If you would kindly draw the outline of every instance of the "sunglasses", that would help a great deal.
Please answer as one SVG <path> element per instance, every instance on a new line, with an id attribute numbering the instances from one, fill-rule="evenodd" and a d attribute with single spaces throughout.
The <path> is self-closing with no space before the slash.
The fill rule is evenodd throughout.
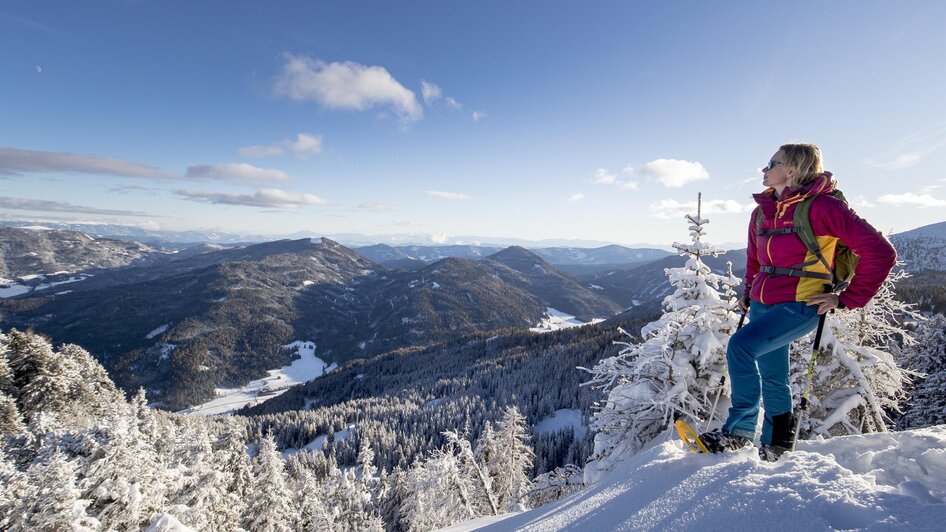
<path id="1" fill-rule="evenodd" d="M 780 164 L 785 164 L 782 161 L 770 160 L 765 168 L 766 169 L 771 169 Z"/>

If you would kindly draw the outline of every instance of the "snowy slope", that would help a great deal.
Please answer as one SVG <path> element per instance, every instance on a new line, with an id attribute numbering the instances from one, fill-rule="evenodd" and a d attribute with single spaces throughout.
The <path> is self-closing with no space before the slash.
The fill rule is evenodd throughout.
<path id="1" fill-rule="evenodd" d="M 668 434 L 662 443 L 642 451 L 576 494 L 524 513 L 472 521 L 448 530 L 573 530 L 580 531 L 631 530 L 724 530 L 807 531 L 852 529 L 925 531 L 946 530 L 946 425 L 903 432 L 842 437 L 799 443 L 799 449 L 776 463 L 760 462 L 754 448 L 719 456 L 692 454 Z"/>

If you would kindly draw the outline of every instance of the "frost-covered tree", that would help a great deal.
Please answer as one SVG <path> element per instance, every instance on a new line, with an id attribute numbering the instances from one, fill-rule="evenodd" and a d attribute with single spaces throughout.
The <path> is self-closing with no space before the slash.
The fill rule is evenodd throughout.
<path id="1" fill-rule="evenodd" d="M 916 343 L 906 350 L 903 365 L 908 369 L 918 373 L 903 416 L 897 421 L 900 429 L 917 428 L 946 423 L 946 317 L 942 314 L 937 314 L 919 323 L 915 335 Z"/>
<path id="2" fill-rule="evenodd" d="M 88 531 L 97 530 L 100 525 L 97 520 L 88 516 L 85 510 L 91 501 L 81 499 L 81 492 L 76 484 L 76 466 L 57 450 L 45 460 L 36 460 L 30 467 L 25 477 L 31 489 L 29 495 L 20 499 L 25 505 L 20 509 L 23 513 L 21 519 L 13 518 L 17 525 L 11 526 L 10 530 L 17 530 L 21 524 L 24 530 L 55 530 Z"/>
<path id="3" fill-rule="evenodd" d="M 474 497 L 476 488 L 473 481 L 468 475 L 468 468 L 464 458 L 467 454 L 461 442 L 465 440 L 454 431 L 449 431 L 444 434 L 448 441 L 442 448 L 434 451 L 432 455 L 414 465 L 409 472 L 407 481 L 409 494 L 402 507 L 402 515 L 412 530 L 428 530 L 445 527 L 477 516 Z"/>
<path id="4" fill-rule="evenodd" d="M 593 378 L 585 384 L 602 389 L 608 396 L 597 406 L 591 426 L 596 431 L 594 457 L 601 467 L 608 468 L 608 458 L 636 452 L 667 428 L 677 416 L 698 420 L 706 420 L 724 374 L 726 345 L 738 322 L 738 314 L 733 311 L 736 302 L 734 288 L 742 282 L 732 275 L 731 265 L 726 275 L 714 274 L 700 257 L 725 253 L 723 249 L 702 240 L 708 220 L 701 217 L 698 199 L 697 215 L 685 215 L 689 225 L 691 242 L 672 244 L 687 260 L 684 267 L 665 269 L 674 292 L 663 300 L 665 312 L 660 319 L 641 328 L 642 343 L 616 342 L 624 347 L 617 356 L 601 360 L 590 372 Z"/>
<path id="5" fill-rule="evenodd" d="M 7 435 L 13 435 L 22 431 L 25 427 L 19 411 L 13 398 L 9 396 L 4 392 L 0 392 L 0 437 Z"/>
<path id="6" fill-rule="evenodd" d="M 909 275 L 902 270 L 892 272 L 881 286 L 876 296 L 864 308 L 838 311 L 826 319 L 821 351 L 817 360 L 811 386 L 809 416 L 802 426 L 802 432 L 825 436 L 887 431 L 890 420 L 887 413 L 895 411 L 909 381 L 909 373 L 899 367 L 896 360 L 903 345 L 909 347 L 914 344 L 913 336 L 902 324 L 904 319 L 921 319 L 912 306 L 895 298 L 896 283 Z M 793 382 L 797 399 L 805 385 L 808 366 L 812 356 L 813 333 L 794 345 Z"/>
<path id="7" fill-rule="evenodd" d="M 488 426 L 478 442 L 476 455 L 479 459 L 481 468 L 485 468 L 489 476 L 492 495 L 499 513 L 511 510 L 516 504 L 523 503 L 522 498 L 531 488 L 531 482 L 528 476 L 533 464 L 534 453 L 529 443 L 529 436 L 526 419 L 515 406 L 509 406 L 504 409 L 503 417 L 498 421 L 495 432 Z"/>
<path id="8" fill-rule="evenodd" d="M 296 514 L 292 495 L 289 489 L 284 469 L 284 461 L 277 449 L 271 433 L 267 433 L 260 442 L 258 453 L 254 460 L 254 484 L 248 508 L 249 513 L 246 529 L 264 532 L 287 531 L 293 530 Z"/>

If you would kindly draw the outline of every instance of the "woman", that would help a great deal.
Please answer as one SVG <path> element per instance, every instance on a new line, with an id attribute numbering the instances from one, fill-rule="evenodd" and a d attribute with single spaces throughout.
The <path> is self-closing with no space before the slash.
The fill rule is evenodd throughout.
<path id="1" fill-rule="evenodd" d="M 739 303 L 740 311 L 750 310 L 750 322 L 733 335 L 728 345 L 727 360 L 732 392 L 732 403 L 727 420 L 721 428 L 699 436 L 710 451 L 716 453 L 750 445 L 754 441 L 761 396 L 765 412 L 762 429 L 760 456 L 773 461 L 792 446 L 796 421 L 793 414 L 789 364 L 789 344 L 815 329 L 820 315 L 836 308 L 862 308 L 875 294 L 895 264 L 896 252 L 886 238 L 854 213 L 843 200 L 832 196 L 836 186 L 831 174 L 822 170 L 821 151 L 813 144 L 787 144 L 780 147 L 763 170 L 763 184 L 770 188 L 753 196 L 758 205 L 750 218 L 745 296 Z M 835 287 L 823 278 L 830 277 L 829 269 L 811 253 L 797 233 L 793 232 L 795 207 L 811 196 L 809 219 L 823 254 L 832 267 L 838 242 L 845 244 L 859 257 L 852 282 L 847 287 Z"/>

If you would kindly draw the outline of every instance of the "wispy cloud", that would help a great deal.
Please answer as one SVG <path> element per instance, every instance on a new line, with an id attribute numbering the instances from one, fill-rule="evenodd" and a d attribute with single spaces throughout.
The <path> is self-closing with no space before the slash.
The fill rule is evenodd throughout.
<path id="1" fill-rule="evenodd" d="M 192 178 L 221 180 L 247 184 L 287 181 L 293 179 L 287 174 L 278 170 L 260 168 L 244 163 L 230 163 L 232 164 L 209 165 L 192 165 L 187 167 L 186 176 Z"/>
<path id="2" fill-rule="evenodd" d="M 466 195 L 461 193 L 440 191 L 425 191 L 424 193 L 428 196 L 448 200 L 466 200 L 471 198 Z"/>
<path id="3" fill-rule="evenodd" d="M 873 167 L 894 170 L 905 169 L 916 165 L 928 156 L 946 145 L 946 123 L 940 123 L 914 132 L 897 141 L 890 151 L 865 160 L 864 164 Z"/>
<path id="4" fill-rule="evenodd" d="M 440 86 L 422 79 L 422 96 L 425 103 L 429 106 L 434 104 L 442 99 L 450 110 L 458 110 L 462 109 L 462 104 L 450 96 L 444 96 L 443 92 Z"/>
<path id="5" fill-rule="evenodd" d="M 679 218 L 689 214 L 696 214 L 697 210 L 697 201 L 685 202 L 681 202 L 671 199 L 665 199 L 650 206 L 651 215 L 656 218 L 663 219 L 670 219 Z M 743 213 L 750 212 L 753 208 L 755 204 L 742 204 L 734 200 L 702 200 L 701 215 L 712 214 L 722 214 Z"/>
<path id="6" fill-rule="evenodd" d="M 0 147 L 0 175 L 17 176 L 26 174 L 64 172 L 164 180 L 169 179 L 180 179 L 179 175 L 167 172 L 151 166 L 117 159 L 71 153 L 30 150 Z"/>
<path id="7" fill-rule="evenodd" d="M 640 170 L 641 175 L 652 177 L 665 186 L 672 188 L 678 188 L 692 182 L 700 181 L 709 179 L 709 174 L 701 163 L 683 160 L 671 159 L 658 159 L 645 164 Z"/>
<path id="8" fill-rule="evenodd" d="M 4 197 L 0 197 L 0 208 L 15 210 L 43 212 L 45 213 L 52 212 L 103 215 L 124 216 L 153 216 L 145 212 L 94 208 L 86 206 L 77 205 L 62 201 L 41 200 L 26 198 Z"/>
<path id="9" fill-rule="evenodd" d="M 946 200 L 936 198 L 928 193 L 918 194 L 909 192 L 901 194 L 889 194 L 880 196 L 877 200 L 879 203 L 883 203 L 899 207 L 906 206 L 922 208 L 939 207 L 946 207 Z"/>
<path id="10" fill-rule="evenodd" d="M 485 112 L 477 111 L 473 111 L 472 116 L 473 123 L 474 122 L 478 122 L 487 117 L 486 113 Z"/>
<path id="11" fill-rule="evenodd" d="M 370 212 L 388 212 L 397 211 L 398 209 L 391 205 L 383 203 L 377 202 L 366 202 L 358 205 L 358 209 Z"/>
<path id="12" fill-rule="evenodd" d="M 598 168 L 595 172 L 591 179 L 591 184 L 612 185 L 617 186 L 624 189 L 635 190 L 638 188 L 638 182 L 630 179 L 624 180 L 619 179 L 617 175 L 604 168 Z M 626 166 L 623 172 L 625 175 L 629 175 L 634 172 L 631 166 Z"/>
<path id="13" fill-rule="evenodd" d="M 323 140 L 321 136 L 304 133 L 298 133 L 295 139 L 284 139 L 269 145 L 257 145 L 244 147 L 237 149 L 237 155 L 243 157 L 259 157 L 259 158 L 283 155 L 288 152 L 301 159 L 306 159 L 322 152 Z"/>
<path id="14" fill-rule="evenodd" d="M 329 109 L 350 109 L 362 111 L 380 106 L 391 108 L 403 121 L 413 122 L 423 118 L 423 111 L 413 92 L 403 86 L 382 66 L 367 66 L 354 62 L 328 62 L 303 56 L 286 54 L 274 87 L 276 93 L 297 101 L 314 101 Z"/>
<path id="15" fill-rule="evenodd" d="M 251 195 L 245 194 L 208 192 L 192 190 L 178 190 L 174 193 L 185 199 L 213 204 L 248 206 L 281 209 L 295 209 L 306 206 L 321 205 L 327 205 L 329 202 L 317 196 L 310 194 L 290 192 L 277 189 L 262 189 Z"/>
<path id="16" fill-rule="evenodd" d="M 449 241 L 448 237 L 446 233 L 436 233 L 429 236 L 430 241 L 435 244 L 444 244 Z"/>
<path id="17" fill-rule="evenodd" d="M 574 202 L 572 203 L 582 201 L 585 197 L 586 196 L 582 193 L 578 193 L 571 195 L 567 201 Z"/>

